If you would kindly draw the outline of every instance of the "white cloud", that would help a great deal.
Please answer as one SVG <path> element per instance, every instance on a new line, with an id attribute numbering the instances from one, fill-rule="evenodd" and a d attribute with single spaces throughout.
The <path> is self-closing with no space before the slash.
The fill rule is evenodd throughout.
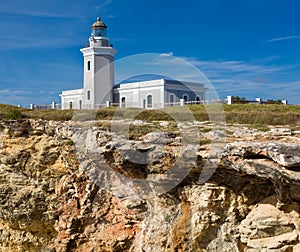
<path id="1" fill-rule="evenodd" d="M 115 37 L 117 38 L 112 37 L 111 39 L 110 37 L 110 41 L 117 42 L 115 41 L 122 42 L 132 42 L 135 40 L 133 38 L 129 38 Z"/>
<path id="2" fill-rule="evenodd" d="M 200 70 L 207 78 L 218 93 L 220 97 L 224 97 L 230 94 L 244 96 L 248 98 L 253 99 L 257 97 L 283 99 L 292 100 L 296 101 L 295 95 L 288 92 L 285 93 L 281 90 L 296 90 L 295 86 L 299 89 L 299 82 L 292 83 L 287 80 L 290 70 L 299 68 L 299 65 L 276 65 L 271 62 L 279 57 L 275 56 L 262 59 L 253 59 L 248 62 L 239 60 L 201 60 L 197 58 L 179 57 L 174 57 L 173 54 L 163 53 L 158 56 L 157 60 L 147 63 L 162 69 L 169 65 L 172 69 L 171 71 L 181 80 L 197 81 L 206 84 L 205 79 L 201 77 L 197 71 L 192 71 L 193 66 Z"/>
<path id="3" fill-rule="evenodd" d="M 106 18 L 110 18 L 111 19 L 115 18 L 115 15 L 110 14 L 106 16 Z"/>
<path id="4" fill-rule="evenodd" d="M 106 7 L 107 6 L 112 3 L 112 0 L 105 0 L 104 2 L 96 6 L 95 8 L 97 11 L 101 9 Z"/>
<path id="5" fill-rule="evenodd" d="M 62 18 L 70 18 L 75 16 L 70 14 L 66 12 L 59 12 L 43 11 L 30 9 L 18 8 L 13 8 L 9 9 L 0 9 L 0 13 L 5 14 L 13 14 L 26 16 L 37 17 Z"/>
<path id="6" fill-rule="evenodd" d="M 21 105 L 24 107 L 29 107 L 29 104 L 33 103 L 36 104 L 49 104 L 53 101 L 59 101 L 58 92 L 55 92 L 47 90 L 41 90 L 38 88 L 31 87 L 33 88 L 31 88 L 12 89 L 8 88 L 0 89 L 0 95 L 1 103 L 8 104 Z M 42 95 L 37 95 L 37 94 L 41 94 Z"/>
<path id="7" fill-rule="evenodd" d="M 200 60 L 196 58 L 188 58 L 184 57 L 183 59 L 200 68 L 200 70 L 206 71 L 212 71 L 216 72 L 220 71 L 230 73 L 254 73 L 258 74 L 277 73 L 281 72 L 285 70 L 290 69 L 295 67 L 295 65 L 280 66 L 272 65 L 254 64 L 248 63 L 244 61 L 232 60 L 218 60 L 212 61 Z"/>
<path id="8" fill-rule="evenodd" d="M 268 42 L 275 42 L 280 41 L 291 40 L 300 39 L 300 35 L 293 35 L 291 36 L 279 37 L 268 40 Z"/>
<path id="9" fill-rule="evenodd" d="M 165 56 L 172 56 L 175 54 L 172 52 L 166 52 L 168 53 L 163 53 L 158 56 L 160 56 L 164 57 Z"/>
<path id="10" fill-rule="evenodd" d="M 34 38 L 26 38 L 28 39 L 22 38 L 24 39 L 10 39 L 10 43 L 6 43 L 7 40 L 4 40 L 0 41 L 0 51 L 5 51 L 18 49 L 29 48 L 61 48 L 67 46 L 76 46 L 81 43 L 80 40 L 77 41 L 73 39 L 69 38 L 54 38 L 50 39 L 46 38 L 37 40 Z"/>
<path id="11" fill-rule="evenodd" d="M 0 89 L 0 95 L 8 95 L 21 96 L 31 94 L 35 93 L 31 90 L 19 89 Z"/>
<path id="12" fill-rule="evenodd" d="M 7 89 L 0 89 L 0 95 L 6 94 L 10 94 L 11 92 L 11 90 Z"/>

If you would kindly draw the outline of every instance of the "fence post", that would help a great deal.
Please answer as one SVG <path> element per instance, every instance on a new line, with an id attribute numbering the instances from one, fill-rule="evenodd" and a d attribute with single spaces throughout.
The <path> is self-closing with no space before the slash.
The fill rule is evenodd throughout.
<path id="1" fill-rule="evenodd" d="M 56 102 L 52 102 L 51 107 L 53 109 L 57 108 L 56 107 Z"/>
<path id="2" fill-rule="evenodd" d="M 180 106 L 184 106 L 185 104 L 185 100 L 184 99 L 180 99 Z"/>
<path id="3" fill-rule="evenodd" d="M 232 97 L 233 98 L 234 97 L 230 96 L 227 96 L 227 104 L 231 105 L 233 101 Z"/>

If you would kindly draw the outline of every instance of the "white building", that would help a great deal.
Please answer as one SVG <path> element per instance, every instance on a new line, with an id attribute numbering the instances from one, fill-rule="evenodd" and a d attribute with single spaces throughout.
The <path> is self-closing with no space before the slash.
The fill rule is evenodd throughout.
<path id="1" fill-rule="evenodd" d="M 190 101 L 200 101 L 204 99 L 205 95 L 206 89 L 203 84 L 187 82 L 180 82 L 175 80 L 161 79 L 146 81 L 139 82 L 127 83 L 115 85 L 113 92 L 113 100 L 120 104 L 121 107 L 128 107 L 151 108 L 161 108 L 166 106 L 179 105 L 181 99 L 187 102 Z"/>
<path id="2" fill-rule="evenodd" d="M 176 104 L 185 101 L 200 101 L 205 99 L 206 92 L 207 88 L 203 84 L 181 81 L 163 79 L 159 79 L 139 82 L 125 83 L 115 85 L 114 80 L 114 56 L 117 52 L 112 46 L 106 36 L 107 26 L 98 18 L 96 22 L 91 26 L 92 32 L 89 42 L 89 46 L 80 50 L 83 54 L 84 60 L 84 84 L 82 89 L 62 91 L 61 97 L 62 109 L 92 109 L 113 103 L 123 107 L 156 108 L 161 108 L 167 106 Z"/>

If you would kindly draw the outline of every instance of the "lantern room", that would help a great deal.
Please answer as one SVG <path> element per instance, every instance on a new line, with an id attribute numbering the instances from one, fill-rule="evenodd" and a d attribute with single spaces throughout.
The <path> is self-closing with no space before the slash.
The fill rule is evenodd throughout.
<path id="1" fill-rule="evenodd" d="M 100 17 L 98 17 L 96 22 L 91 26 L 92 32 L 92 36 L 95 37 L 106 37 L 106 32 L 107 26 L 101 21 Z"/>

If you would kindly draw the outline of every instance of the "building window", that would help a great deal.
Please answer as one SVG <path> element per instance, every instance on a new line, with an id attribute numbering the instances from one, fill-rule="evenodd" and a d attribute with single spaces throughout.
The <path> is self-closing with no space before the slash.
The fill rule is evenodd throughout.
<path id="1" fill-rule="evenodd" d="M 148 95 L 147 98 L 147 108 L 152 108 L 153 107 L 152 100 L 152 95 Z"/>
<path id="2" fill-rule="evenodd" d="M 73 101 L 69 102 L 69 109 L 73 109 L 73 102 L 71 102 Z"/>
<path id="3" fill-rule="evenodd" d="M 91 61 L 89 59 L 87 62 L 87 71 L 90 71 L 91 69 Z"/>
<path id="4" fill-rule="evenodd" d="M 174 94 L 170 94 L 169 97 L 169 101 L 171 104 L 172 106 L 172 103 L 176 102 L 175 101 L 175 95 Z"/>
<path id="5" fill-rule="evenodd" d="M 189 99 L 188 95 L 186 94 L 184 94 L 182 100 L 183 98 L 186 103 Z"/>
<path id="6" fill-rule="evenodd" d="M 91 91 L 89 89 L 87 92 L 87 100 L 90 100 L 91 98 L 91 93 L 90 95 Z"/>
<path id="7" fill-rule="evenodd" d="M 121 107 L 124 108 L 126 107 L 126 97 L 122 97 L 121 100 Z"/>

